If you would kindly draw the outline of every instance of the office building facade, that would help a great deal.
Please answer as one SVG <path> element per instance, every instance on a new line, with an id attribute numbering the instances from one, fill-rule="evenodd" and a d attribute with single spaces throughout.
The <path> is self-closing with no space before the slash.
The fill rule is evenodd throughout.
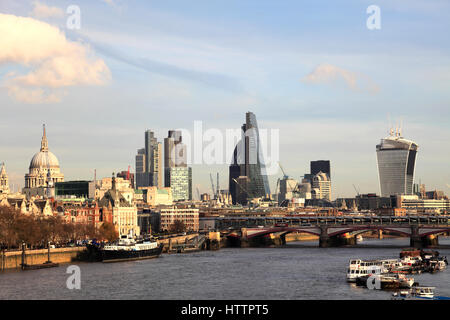
<path id="1" fill-rule="evenodd" d="M 136 181 L 135 182 L 136 188 L 152 186 L 156 186 L 160 188 L 163 186 L 162 156 L 162 144 L 157 141 L 153 131 L 147 130 L 145 133 L 145 147 L 138 150 L 135 160 L 136 168 L 135 177 Z"/>
<path id="2" fill-rule="evenodd" d="M 321 172 L 326 173 L 331 179 L 331 174 L 330 161 L 328 160 L 318 160 L 316 161 L 311 161 L 310 164 L 310 172 L 313 176 Z"/>
<path id="3" fill-rule="evenodd" d="M 182 141 L 182 136 L 181 131 L 170 130 L 168 133 L 168 137 L 164 139 L 164 175 L 165 187 L 171 187 L 172 193 L 173 201 L 192 200 L 192 168 L 187 166 L 187 152 L 186 145 Z"/>
<path id="4" fill-rule="evenodd" d="M 171 187 L 172 193 L 173 201 L 192 200 L 192 167 L 173 167 L 171 168 L 165 168 L 165 175 L 166 187 Z"/>
<path id="5" fill-rule="evenodd" d="M 413 194 L 413 183 L 416 157 L 418 149 L 418 145 L 412 141 L 404 139 L 398 131 L 395 134 L 392 129 L 389 136 L 381 140 L 381 143 L 376 146 L 377 160 L 379 175 L 380 189 L 382 197 L 388 197 L 392 195 L 409 195 Z"/>

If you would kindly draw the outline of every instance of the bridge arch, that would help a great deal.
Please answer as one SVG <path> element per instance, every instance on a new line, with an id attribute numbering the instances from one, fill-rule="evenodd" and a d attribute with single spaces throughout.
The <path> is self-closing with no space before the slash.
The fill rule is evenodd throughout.
<path id="1" fill-rule="evenodd" d="M 360 234 L 368 231 L 377 230 L 387 231 L 400 234 L 404 236 L 409 237 L 411 234 L 410 228 L 397 228 L 393 227 L 375 226 L 360 226 L 362 227 L 340 228 L 340 229 L 333 232 L 329 232 L 327 236 L 337 236 L 342 235 L 346 233 Z"/>

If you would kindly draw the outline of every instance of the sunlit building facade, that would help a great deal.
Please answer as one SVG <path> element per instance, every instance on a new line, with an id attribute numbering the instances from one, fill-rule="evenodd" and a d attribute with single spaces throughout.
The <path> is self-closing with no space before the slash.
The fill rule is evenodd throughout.
<path id="1" fill-rule="evenodd" d="M 381 194 L 382 197 L 388 197 L 392 195 L 409 195 L 413 194 L 413 183 L 416 157 L 418 149 L 418 145 L 412 141 L 404 139 L 399 131 L 395 132 L 392 129 L 389 136 L 381 140 L 381 143 L 376 146 L 377 159 Z"/>

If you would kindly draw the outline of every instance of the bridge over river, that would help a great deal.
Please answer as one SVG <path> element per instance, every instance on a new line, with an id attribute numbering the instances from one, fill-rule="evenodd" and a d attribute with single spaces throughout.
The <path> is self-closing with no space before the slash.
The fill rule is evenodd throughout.
<path id="1" fill-rule="evenodd" d="M 410 238 L 410 246 L 419 248 L 438 244 L 438 234 L 450 233 L 450 216 L 405 216 L 401 217 L 391 216 L 298 216 L 276 217 L 250 217 L 237 216 L 233 217 L 215 217 L 215 229 L 226 231 L 229 237 L 234 237 L 240 244 L 264 242 L 262 238 L 278 239 L 284 245 L 286 233 L 299 232 L 312 234 L 319 237 L 319 247 L 337 246 L 348 244 L 356 244 L 356 235 L 372 230 L 388 231 Z"/>

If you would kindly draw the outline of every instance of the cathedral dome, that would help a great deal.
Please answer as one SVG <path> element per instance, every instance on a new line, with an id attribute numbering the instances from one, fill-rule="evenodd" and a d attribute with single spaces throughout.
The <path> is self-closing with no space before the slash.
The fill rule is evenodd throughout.
<path id="1" fill-rule="evenodd" d="M 31 173 L 31 169 L 59 169 L 59 161 L 53 153 L 49 151 L 48 146 L 48 141 L 46 135 L 45 128 L 44 124 L 43 132 L 43 136 L 42 138 L 40 152 L 36 153 L 31 160 L 29 168 Z"/>
<path id="2" fill-rule="evenodd" d="M 25 175 L 25 188 L 45 187 L 49 187 L 53 185 L 53 183 L 60 182 L 64 182 L 64 175 L 60 171 L 60 167 L 59 162 L 57 158 L 53 153 L 49 151 L 48 147 L 48 143 L 45 130 L 45 126 L 44 124 L 43 136 L 42 138 L 40 151 L 34 155 L 30 162 L 29 169 L 29 173 Z"/>
<path id="3" fill-rule="evenodd" d="M 40 151 L 34 155 L 30 163 L 29 169 L 49 168 L 53 169 L 60 168 L 58 159 L 57 158 L 52 152 L 48 151 Z"/>

